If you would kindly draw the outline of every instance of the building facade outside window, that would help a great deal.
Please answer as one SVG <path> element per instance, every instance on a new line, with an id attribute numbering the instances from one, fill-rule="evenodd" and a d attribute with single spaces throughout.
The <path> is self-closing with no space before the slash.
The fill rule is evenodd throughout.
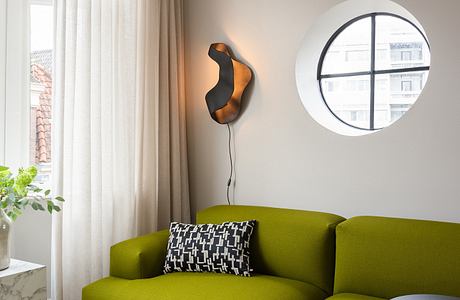
<path id="1" fill-rule="evenodd" d="M 352 127 L 367 130 L 378 130 L 388 126 L 395 122 L 409 110 L 418 98 L 427 80 L 430 64 L 430 50 L 426 37 L 413 23 L 399 16 L 386 13 L 373 13 L 357 17 L 341 27 L 329 40 L 322 53 L 318 67 L 318 79 L 323 99 L 332 114 L 342 122 Z"/>
<path id="2" fill-rule="evenodd" d="M 52 114 L 52 94 L 53 76 L 52 72 L 53 62 L 53 7 L 51 3 L 41 2 L 31 3 L 30 10 L 31 24 L 30 41 L 31 50 L 30 55 L 30 129 L 29 156 L 30 164 L 36 165 L 39 171 L 36 180 L 37 182 L 45 185 L 49 184 L 51 172 L 51 136 Z"/>

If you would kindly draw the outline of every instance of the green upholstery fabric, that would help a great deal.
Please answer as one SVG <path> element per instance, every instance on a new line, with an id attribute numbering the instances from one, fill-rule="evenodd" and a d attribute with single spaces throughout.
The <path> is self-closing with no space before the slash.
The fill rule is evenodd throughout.
<path id="1" fill-rule="evenodd" d="M 415 220 L 378 217 L 354 217 L 342 223 L 337 226 L 336 267 L 334 293 L 353 293 L 385 298 L 390 298 L 407 294 L 440 294 L 456 296 L 460 296 L 460 224 Z"/>
<path id="2" fill-rule="evenodd" d="M 197 213 L 197 223 L 221 223 L 227 221 L 242 221 L 252 219 L 257 221 L 255 231 L 251 239 L 251 267 L 258 273 L 297 280 L 312 284 L 331 294 L 333 286 L 335 230 L 336 224 L 344 220 L 342 217 L 333 214 L 296 210 L 264 207 L 244 206 L 215 206 Z"/>
<path id="3" fill-rule="evenodd" d="M 169 230 L 163 230 L 155 233 L 140 237 L 121 242 L 111 247 L 110 258 L 110 275 L 127 279 L 139 279 L 152 277 L 162 274 L 166 253 Z"/>
<path id="4" fill-rule="evenodd" d="M 110 277 L 94 282 L 83 289 L 83 300 L 147 299 L 152 300 L 175 299 L 231 299 L 244 300 L 265 299 L 288 300 L 292 299 L 321 300 L 332 292 L 335 250 L 335 226 L 344 219 L 333 214 L 273 208 L 244 206 L 218 206 L 201 211 L 197 217 L 199 223 L 221 223 L 227 221 L 257 220 L 256 229 L 251 241 L 252 266 L 258 274 L 249 278 L 232 275 L 207 273 L 176 273 L 161 275 L 164 262 L 169 234 L 167 230 L 115 244 L 111 249 Z"/>
<path id="5" fill-rule="evenodd" d="M 342 294 L 337 294 L 326 299 L 329 300 L 385 300 L 384 298 L 380 298 L 376 297 L 368 296 L 358 294 L 344 293 L 340 293 Z"/>
<path id="6" fill-rule="evenodd" d="M 129 280 L 111 277 L 94 282 L 83 289 L 83 300 L 176 300 L 180 299 L 193 300 L 224 300 L 228 299 L 241 300 L 253 300 L 257 299 L 270 300 L 323 300 L 327 295 L 316 287 L 303 282 L 264 275 L 257 275 L 248 278 L 234 275 L 206 273 L 193 273 L 173 273 L 143 280 Z"/>

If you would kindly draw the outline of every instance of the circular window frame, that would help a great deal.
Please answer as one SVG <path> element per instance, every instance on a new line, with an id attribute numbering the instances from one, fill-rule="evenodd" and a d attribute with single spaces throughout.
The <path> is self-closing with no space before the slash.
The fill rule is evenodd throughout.
<path id="1" fill-rule="evenodd" d="M 391 125 L 377 128 L 374 127 L 375 123 L 374 117 L 375 113 L 375 75 L 423 71 L 427 71 L 429 72 L 431 65 L 418 67 L 398 68 L 393 69 L 377 70 L 375 68 L 375 63 L 376 59 L 375 55 L 376 49 L 376 16 L 388 16 L 400 19 L 408 23 L 420 33 L 428 47 L 431 55 L 431 46 L 425 34 L 415 23 L 404 17 L 393 13 L 385 12 L 372 12 L 355 17 L 339 27 L 329 39 L 323 49 L 320 56 L 317 68 L 317 79 L 321 97 L 325 105 L 331 114 L 338 120 L 347 126 L 354 128 L 358 130 L 363 130 L 373 132 L 381 130 Z M 370 59 L 370 71 L 363 71 L 342 73 L 322 74 L 322 70 L 325 58 L 331 46 L 336 39 L 343 31 L 356 22 L 367 18 L 371 18 L 371 39 L 370 44 L 371 48 Z M 348 123 L 338 116 L 329 105 L 323 92 L 321 81 L 328 78 L 337 78 L 352 77 L 355 76 L 370 76 L 369 110 L 369 128 L 360 127 Z M 418 100 L 417 98 L 414 103 Z"/>
<path id="2" fill-rule="evenodd" d="M 407 125 L 408 120 L 413 120 L 412 114 L 415 106 L 419 106 L 429 100 L 425 96 L 429 91 L 434 73 L 430 72 L 423 90 L 420 94 L 416 103 L 402 118 L 381 130 L 362 130 L 347 125 L 336 118 L 325 105 L 318 87 L 317 69 L 320 56 L 327 42 L 338 28 L 358 16 L 376 12 L 392 13 L 401 16 L 415 24 L 430 42 L 430 29 L 422 25 L 424 20 L 421 16 L 410 11 L 404 6 L 391 0 L 346 0 L 337 4 L 330 6 L 317 16 L 316 20 L 310 24 L 306 30 L 304 37 L 300 42 L 295 63 L 295 80 L 300 101 L 306 113 L 307 120 L 316 122 L 319 130 L 324 129 L 338 135 L 353 137 L 372 135 L 393 130 Z M 432 72 L 434 62 L 438 54 L 435 45 L 431 44 L 431 56 L 430 63 Z"/>

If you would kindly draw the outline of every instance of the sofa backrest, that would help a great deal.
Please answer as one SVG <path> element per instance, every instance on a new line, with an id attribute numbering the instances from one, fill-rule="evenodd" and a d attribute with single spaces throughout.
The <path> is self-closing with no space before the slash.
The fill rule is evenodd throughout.
<path id="1" fill-rule="evenodd" d="M 197 214 L 197 223 L 220 223 L 228 221 L 241 221 L 253 219 L 257 221 L 255 230 L 251 239 L 251 266 L 256 273 L 276 276 L 303 281 L 314 285 L 331 295 L 333 286 L 334 261 L 335 225 L 345 219 L 336 215 L 324 213 L 276 208 L 247 206 L 216 206 L 203 210 Z"/>
<path id="2" fill-rule="evenodd" d="M 438 294 L 460 296 L 460 224 L 429 221 L 376 217 L 354 217 L 338 225 L 336 231 L 336 267 L 334 293 L 355 293 L 384 298 L 389 298 L 409 294 Z"/>

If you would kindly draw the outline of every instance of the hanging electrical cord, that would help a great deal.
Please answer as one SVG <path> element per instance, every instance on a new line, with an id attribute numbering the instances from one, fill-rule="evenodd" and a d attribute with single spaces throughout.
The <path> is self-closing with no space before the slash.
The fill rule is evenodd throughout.
<path id="1" fill-rule="evenodd" d="M 226 193 L 228 205 L 231 205 L 230 198 L 230 187 L 232 182 L 233 172 L 233 161 L 231 147 L 231 143 L 232 135 L 230 126 L 227 122 L 228 134 L 228 149 L 230 164 L 230 174 L 227 182 L 227 186 Z"/>

